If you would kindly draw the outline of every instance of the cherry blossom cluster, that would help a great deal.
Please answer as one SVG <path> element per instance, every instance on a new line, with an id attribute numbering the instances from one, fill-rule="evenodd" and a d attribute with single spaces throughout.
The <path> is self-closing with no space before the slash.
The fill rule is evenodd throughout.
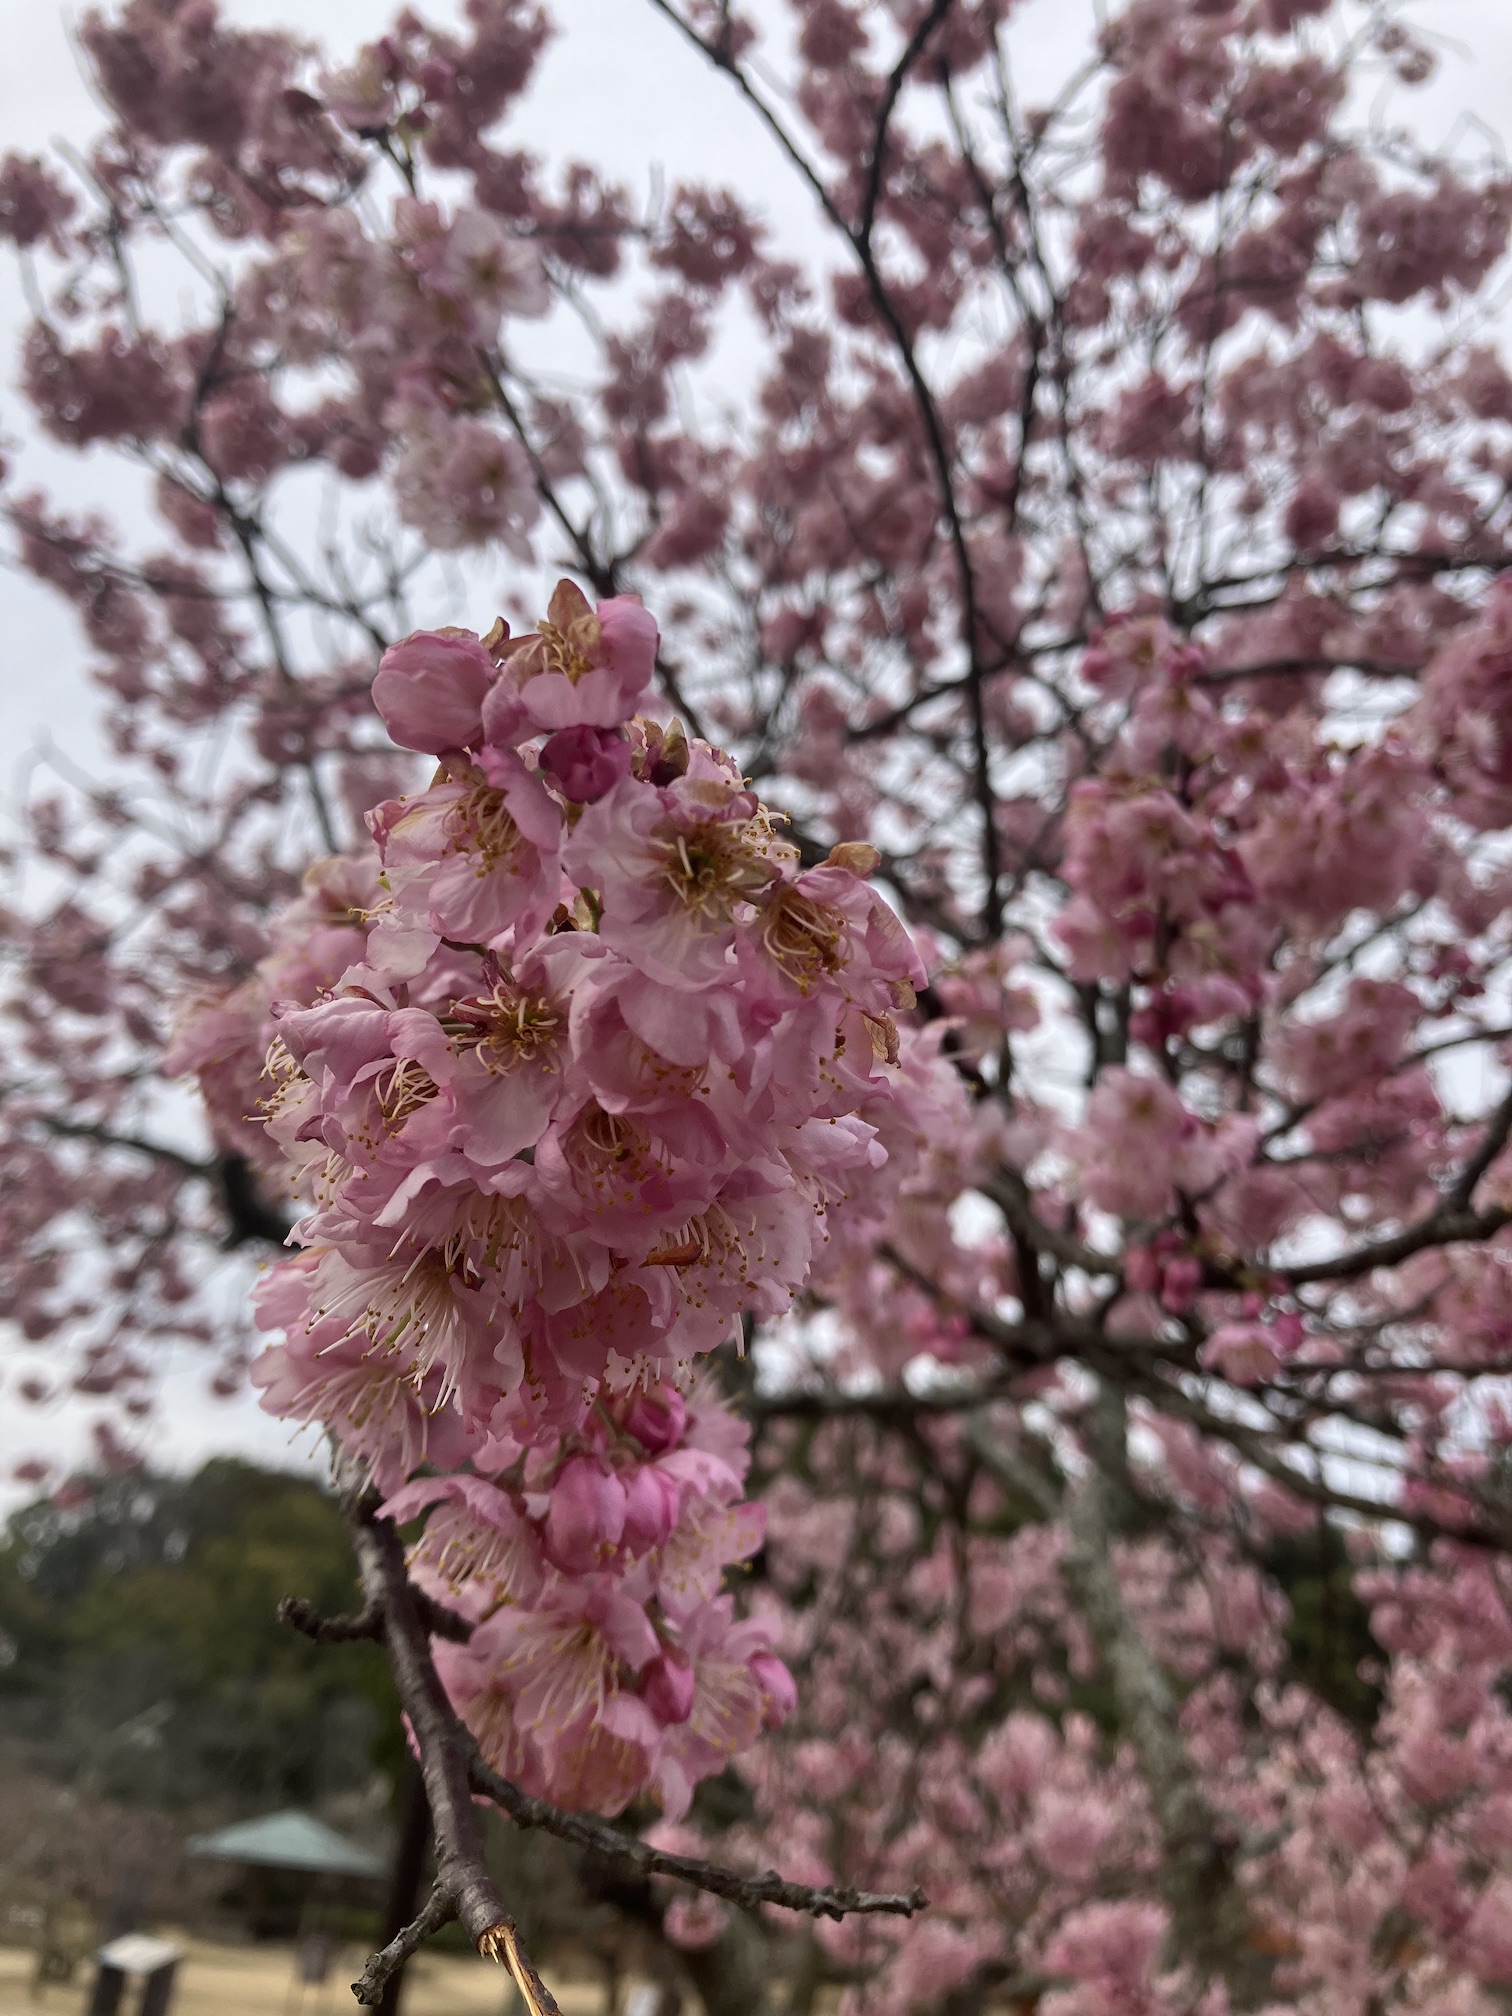
<path id="1" fill-rule="evenodd" d="M 413 1565 L 478 1625 L 467 1647 L 443 1649 L 447 1681 L 493 1760 L 532 1790 L 613 1811 L 649 1784 L 669 1811 L 791 1703 L 791 1687 L 759 1628 L 737 1622 L 720 1578 L 761 1543 L 762 1512 L 741 1502 L 745 1435 L 706 1385 L 688 1406 L 690 1367 L 755 1315 L 780 1316 L 823 1255 L 831 1213 L 851 1195 L 874 1210 L 881 1171 L 904 1172 L 926 1090 L 908 1086 L 895 1019 L 923 974 L 906 931 L 865 881 L 873 850 L 844 845 L 807 870 L 725 756 L 643 715 L 658 643 L 653 620 L 631 596 L 591 605 L 565 582 L 534 633 L 418 633 L 384 654 L 373 695 L 395 742 L 439 759 L 433 783 L 372 813 L 378 872 L 350 860 L 317 869 L 252 983 L 189 1016 L 173 1061 L 197 1070 L 213 1109 L 235 1101 L 257 1023 L 272 1014 L 261 1124 L 307 1208 L 294 1233 L 301 1250 L 258 1290 L 259 1320 L 284 1336 L 253 1369 L 270 1408 L 326 1427 L 387 1491 L 395 1518 L 427 1516 Z"/>

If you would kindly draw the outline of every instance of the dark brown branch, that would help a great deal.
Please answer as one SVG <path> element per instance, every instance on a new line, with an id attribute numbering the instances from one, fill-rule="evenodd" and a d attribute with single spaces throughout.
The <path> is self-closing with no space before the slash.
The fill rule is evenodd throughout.
<path id="1" fill-rule="evenodd" d="M 981 1188 L 1000 1209 L 1011 1231 L 1035 1251 L 1049 1254 L 1064 1265 L 1094 1276 L 1116 1276 L 1122 1273 L 1122 1259 L 1099 1251 L 1046 1223 L 1034 1209 L 1029 1187 L 1018 1171 L 1002 1166 Z"/>
<path id="2" fill-rule="evenodd" d="M 1293 1287 L 1313 1282 L 1355 1279 L 1380 1267 L 1393 1266 L 1423 1250 L 1456 1244 L 1485 1242 L 1512 1220 L 1512 1211 L 1497 1206 L 1480 1213 L 1456 1206 L 1452 1200 L 1400 1232 L 1329 1259 L 1275 1270 Z"/>
<path id="3" fill-rule="evenodd" d="M 1454 1210 L 1468 1211 L 1479 1182 L 1506 1146 L 1512 1131 L 1512 1090 L 1509 1090 L 1488 1124 L 1481 1146 L 1464 1167 L 1449 1194 L 1449 1207 Z"/>
<path id="4" fill-rule="evenodd" d="M 55 1138 L 90 1142 L 100 1147 L 131 1153 L 168 1165 L 186 1176 L 208 1181 L 217 1188 L 227 1221 L 223 1245 L 229 1250 L 246 1243 L 284 1244 L 292 1221 L 268 1203 L 246 1158 L 233 1153 L 203 1159 L 148 1137 L 119 1132 L 102 1123 L 76 1120 L 59 1115 L 41 1115 L 38 1123 Z"/>
<path id="5" fill-rule="evenodd" d="M 870 247 L 883 180 L 891 119 L 906 78 L 929 40 L 951 9 L 955 0 L 935 0 L 921 19 L 888 77 L 877 119 L 862 209 L 855 235 L 858 250 Z"/>
<path id="6" fill-rule="evenodd" d="M 1487 1531 L 1473 1524 L 1477 1512 L 1490 1509 L 1476 1506 L 1461 1484 L 1460 1493 L 1465 1502 L 1465 1523 L 1454 1523 L 1395 1500 L 1374 1499 L 1330 1484 L 1320 1475 L 1311 1475 L 1286 1460 L 1287 1452 L 1304 1453 L 1321 1467 L 1321 1452 L 1307 1442 L 1282 1442 L 1265 1431 L 1218 1413 L 1174 1383 L 1131 1370 L 1126 1388 L 1158 1412 L 1187 1421 L 1282 1486 L 1289 1494 L 1324 1511 L 1345 1511 L 1371 1523 L 1389 1522 L 1409 1528 L 1431 1539 L 1449 1539 L 1468 1546 L 1505 1552 L 1512 1548 L 1512 1528 L 1502 1518 L 1499 1531 Z M 1425 1481 L 1404 1468 L 1395 1474 L 1403 1484 Z"/>
<path id="7" fill-rule="evenodd" d="M 894 1424 L 923 1416 L 969 1413 L 1007 1395 L 1011 1388 L 1007 1381 L 980 1382 L 968 1388 L 947 1387 L 936 1392 L 916 1393 L 894 1385 L 864 1392 L 830 1388 L 803 1389 L 753 1395 L 742 1402 L 742 1412 L 758 1421 L 787 1419 L 812 1420 L 859 1418 Z"/>
<path id="8" fill-rule="evenodd" d="M 465 1734 L 436 1673 L 430 1656 L 428 1633 L 408 1577 L 401 1544 L 391 1523 L 376 1516 L 369 1501 L 352 1509 L 354 1541 L 366 1608 L 375 1610 L 382 1618 L 382 1640 L 417 1749 L 435 1833 L 438 1891 L 446 1897 L 481 1953 L 507 1967 L 532 2016 L 558 2016 L 557 2006 L 520 1948 L 516 1928 L 489 1874 L 467 1766 Z"/>
<path id="9" fill-rule="evenodd" d="M 244 1156 L 225 1153 L 213 1165 L 227 1219 L 227 1230 L 223 1244 L 229 1249 L 243 1244 L 263 1242 L 281 1246 L 286 1242 L 293 1221 L 269 1203 L 263 1193 L 252 1165 Z"/>
<path id="10" fill-rule="evenodd" d="M 318 1643 L 333 1643 L 382 1638 L 382 1615 L 379 1609 L 369 1604 L 356 1614 L 324 1619 L 305 1598 L 287 1596 L 278 1604 L 278 1620 Z M 474 1628 L 466 1619 L 411 1585 L 411 1594 L 418 1615 L 430 1636 L 466 1643 Z"/>
<path id="11" fill-rule="evenodd" d="M 169 1145 L 140 1136 L 115 1132 L 103 1123 L 71 1120 L 59 1115 L 41 1115 L 38 1122 L 50 1134 L 58 1138 L 88 1141 L 102 1147 L 119 1149 L 165 1163 L 188 1175 L 211 1179 L 216 1175 L 216 1163 L 189 1155 Z"/>
<path id="12" fill-rule="evenodd" d="M 389 1943 L 369 1958 L 358 1980 L 351 1986 L 356 2001 L 366 2006 L 376 2006 L 381 2000 L 384 1989 L 392 1975 L 426 1940 L 457 1916 L 456 1905 L 439 1881 L 413 1921 L 401 1929 Z"/>
<path id="13" fill-rule="evenodd" d="M 420 1618 L 430 1635 L 459 1643 L 466 1643 L 471 1637 L 473 1628 L 469 1621 L 419 1590 L 412 1588 L 411 1592 Z"/>
<path id="14" fill-rule="evenodd" d="M 369 1602 L 357 1613 L 324 1618 L 307 1599 L 287 1595 L 278 1603 L 277 1620 L 317 1643 L 330 1644 L 379 1639 L 382 1633 L 382 1618 L 377 1606 Z"/>
<path id="15" fill-rule="evenodd" d="M 1341 657 L 1316 653 L 1307 655 L 1276 657 L 1246 666 L 1214 667 L 1195 674 L 1190 682 L 1197 688 L 1216 688 L 1266 678 L 1303 675 L 1327 675 L 1340 670 L 1356 671 L 1367 676 L 1384 679 L 1416 678 L 1421 670 L 1418 666 L 1360 657 Z"/>
<path id="16" fill-rule="evenodd" d="M 985 892 L 983 923 L 987 938 L 1000 936 L 1004 918 L 1001 857 L 983 691 L 985 672 L 981 655 L 981 619 L 974 567 L 956 488 L 954 459 L 936 398 L 919 361 L 915 346 L 879 268 L 869 236 L 847 223 L 825 181 L 723 42 L 707 40 L 668 0 L 651 0 L 651 5 L 731 81 L 810 188 L 828 220 L 846 240 L 857 260 L 875 311 L 884 326 L 910 388 L 937 483 L 960 587 L 960 633 L 967 664 L 966 679 L 972 746 L 972 794 L 982 821 L 981 856 Z"/>
<path id="17" fill-rule="evenodd" d="M 520 1790 L 489 1767 L 473 1749 L 471 1782 L 522 1827 L 536 1827 L 642 1878 L 658 1876 L 674 1879 L 748 1909 L 768 1904 L 815 1917 L 838 1919 L 848 1915 L 886 1914 L 908 1917 L 925 1908 L 928 1899 L 920 1888 L 907 1893 L 874 1893 L 849 1887 L 815 1887 L 791 1882 L 771 1871 L 746 1875 L 705 1861 L 661 1851 L 599 1819 L 561 1810 Z"/>

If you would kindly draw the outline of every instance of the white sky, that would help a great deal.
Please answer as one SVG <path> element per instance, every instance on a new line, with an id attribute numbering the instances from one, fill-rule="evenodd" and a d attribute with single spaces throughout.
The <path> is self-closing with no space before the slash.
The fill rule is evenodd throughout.
<path id="1" fill-rule="evenodd" d="M 823 246 L 810 202 L 755 121 L 720 80 L 708 74 L 645 0 L 553 0 L 551 10 L 561 30 L 509 135 L 513 144 L 592 159 L 643 195 L 653 178 L 717 180 L 733 186 L 765 214 L 782 246 L 796 252 Z M 30 580 L 0 573 L 0 805 L 14 801 L 38 743 L 47 737 L 92 752 L 95 705 L 72 616 Z M 1512 0 L 1415 0 L 1406 17 L 1441 44 L 1441 72 L 1430 87 L 1397 101 L 1426 145 L 1443 146 L 1473 118 L 1512 151 Z M 70 28 L 79 12 L 29 0 L 0 0 L 0 148 L 45 153 L 57 140 L 85 140 L 101 123 L 70 44 Z M 287 1425 L 260 1415 L 250 1399 L 218 1403 L 205 1394 L 201 1366 L 189 1361 L 171 1368 L 150 1452 L 158 1463 L 189 1466 L 218 1451 L 235 1449 L 269 1462 L 300 1460 Z M 22 406 L 13 389 L 16 342 L 25 317 L 12 265 L 0 263 L 0 439 L 24 472 L 76 504 L 122 505 L 131 492 L 107 454 L 68 455 L 24 438 Z M 1087 47 L 1096 0 L 1022 0 L 1012 28 L 1024 96 L 1046 97 Z M 382 31 L 396 6 L 367 0 L 222 0 L 225 17 L 244 25 L 297 26 L 339 56 Z M 75 1403 L 41 1414 L 6 1401 L 0 1384 L 0 1512 L 15 1500 L 3 1478 L 17 1457 L 40 1449 L 65 1460 L 83 1453 L 90 1411 Z M 421 10 L 443 18 L 457 10 L 442 5 Z"/>

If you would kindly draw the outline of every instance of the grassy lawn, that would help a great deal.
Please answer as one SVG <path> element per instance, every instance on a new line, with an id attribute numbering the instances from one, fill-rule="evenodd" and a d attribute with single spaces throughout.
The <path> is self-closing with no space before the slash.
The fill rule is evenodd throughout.
<path id="1" fill-rule="evenodd" d="M 169 2016 L 350 2016 L 359 2012 L 349 1990 L 366 1956 L 355 1947 L 341 1949 L 324 1985 L 307 1987 L 296 1980 L 293 1946 L 274 1943 L 236 1948 L 183 1937 L 186 1957 L 180 1966 Z M 462 1956 L 423 1954 L 408 1967 L 403 2016 L 503 2016 L 515 2006 L 507 1976 L 495 1965 Z M 93 1970 L 81 1964 L 73 1983 L 46 1988 L 39 2001 L 32 1996 L 32 1952 L 12 1947 L 0 1948 L 0 2016 L 84 2016 Z M 548 1981 L 566 2016 L 597 2016 L 603 2005 L 602 1992 L 595 1984 L 557 1980 Z M 133 2016 L 134 2000 L 129 1994 L 121 2016 Z"/>

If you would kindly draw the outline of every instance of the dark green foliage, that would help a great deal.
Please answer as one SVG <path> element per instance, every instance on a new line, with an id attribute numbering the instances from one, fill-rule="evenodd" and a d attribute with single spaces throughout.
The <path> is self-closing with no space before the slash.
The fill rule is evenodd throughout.
<path id="1" fill-rule="evenodd" d="M 15 1760 L 73 1783 L 88 1795 L 176 1808 L 213 1804 L 251 1811 L 359 1793 L 371 1780 L 376 1760 L 391 1768 L 402 1741 L 391 1686 L 377 1647 L 317 1648 L 276 1621 L 276 1604 L 284 1594 L 303 1594 L 327 1612 L 353 1608 L 356 1590 L 350 1547 L 336 1504 L 311 1481 L 219 1458 L 188 1480 L 147 1476 L 93 1480 L 70 1494 L 66 1506 L 41 1501 L 12 1517 L 0 1553 L 0 1731 Z"/>

